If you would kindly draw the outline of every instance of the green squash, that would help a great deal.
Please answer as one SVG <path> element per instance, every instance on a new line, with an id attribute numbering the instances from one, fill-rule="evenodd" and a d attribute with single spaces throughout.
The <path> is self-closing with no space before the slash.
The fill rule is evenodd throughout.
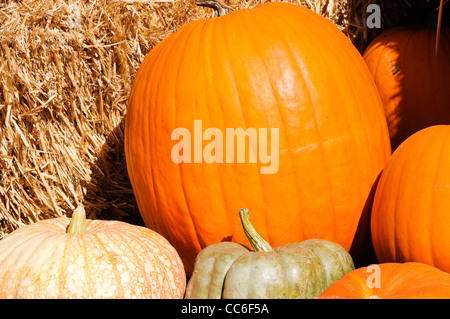
<path id="1" fill-rule="evenodd" d="M 354 269 L 353 260 L 347 251 L 338 244 L 327 240 L 317 239 L 311 239 L 296 243 L 292 243 L 273 249 L 256 231 L 250 222 L 248 209 L 241 209 L 239 213 L 245 233 L 254 250 L 254 252 L 242 245 L 230 242 L 222 242 L 208 246 L 199 253 L 196 259 L 194 269 L 187 286 L 185 299 L 250 299 L 265 298 L 269 299 L 296 298 L 313 298 L 319 295 L 334 282 Z"/>

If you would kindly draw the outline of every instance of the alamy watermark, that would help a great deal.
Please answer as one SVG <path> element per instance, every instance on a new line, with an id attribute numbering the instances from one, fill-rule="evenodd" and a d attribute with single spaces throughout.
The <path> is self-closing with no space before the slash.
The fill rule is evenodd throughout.
<path id="1" fill-rule="evenodd" d="M 368 15 L 366 19 L 366 26 L 369 28 L 381 28 L 381 9 L 379 5 L 375 4 L 371 4 L 367 6 L 366 11 Z"/>
<path id="2" fill-rule="evenodd" d="M 380 288 L 381 286 L 381 270 L 379 265 L 377 264 L 372 264 L 368 266 L 367 265 L 366 272 L 371 274 L 367 276 L 366 282 L 368 288 Z"/>
<path id="3" fill-rule="evenodd" d="M 177 164 L 184 163 L 260 163 L 260 174 L 275 174 L 279 168 L 279 128 L 270 128 L 270 136 L 268 128 L 248 128 L 244 130 L 243 128 L 226 128 L 224 133 L 221 129 L 214 127 L 210 127 L 203 131 L 203 125 L 202 120 L 194 120 L 194 124 L 193 135 L 188 128 L 176 128 L 172 131 L 171 140 L 180 141 L 174 145 L 171 151 L 171 157 L 173 162 Z M 208 141 L 210 142 L 203 147 L 203 141 Z"/>

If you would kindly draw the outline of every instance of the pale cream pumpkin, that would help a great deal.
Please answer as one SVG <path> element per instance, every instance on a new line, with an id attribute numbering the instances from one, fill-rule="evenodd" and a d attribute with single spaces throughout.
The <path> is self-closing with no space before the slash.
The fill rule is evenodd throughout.
<path id="1" fill-rule="evenodd" d="M 159 234 L 146 228 L 118 221 L 92 220 L 85 218 L 84 209 L 80 207 L 74 211 L 72 218 L 62 217 L 42 221 L 21 228 L 9 234 L 0 241 L 0 298 L 183 298 L 186 281 L 184 268 L 180 258 L 174 248 Z"/>

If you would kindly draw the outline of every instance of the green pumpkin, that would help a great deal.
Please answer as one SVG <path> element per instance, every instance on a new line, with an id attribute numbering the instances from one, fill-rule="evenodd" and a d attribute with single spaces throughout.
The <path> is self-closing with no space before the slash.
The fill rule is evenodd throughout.
<path id="1" fill-rule="evenodd" d="M 230 242 L 223 242 L 211 245 L 202 250 L 198 255 L 195 262 L 194 270 L 187 286 L 185 299 L 250 299 L 265 298 L 269 299 L 296 298 L 313 298 L 319 295 L 334 282 L 354 269 L 353 260 L 347 251 L 338 244 L 327 240 L 317 239 L 311 239 L 296 243 L 292 243 L 273 249 L 256 231 L 250 222 L 248 209 L 241 209 L 239 213 L 244 230 L 254 250 L 254 252 L 242 245 Z"/>

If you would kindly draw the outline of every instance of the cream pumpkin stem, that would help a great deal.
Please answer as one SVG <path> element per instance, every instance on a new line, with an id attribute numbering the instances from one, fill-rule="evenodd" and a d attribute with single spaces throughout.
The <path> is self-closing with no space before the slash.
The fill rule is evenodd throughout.
<path id="1" fill-rule="evenodd" d="M 222 2 L 218 0 L 196 0 L 195 4 L 199 6 L 209 7 L 210 8 L 214 9 L 216 18 L 217 17 L 221 17 L 230 12 L 234 10 L 233 9 Z"/>
<path id="2" fill-rule="evenodd" d="M 249 216 L 249 211 L 246 207 L 242 209 L 240 209 L 239 214 L 244 231 L 250 243 L 255 251 L 271 251 L 274 249 L 270 245 L 255 229 L 250 221 Z"/>
<path id="3" fill-rule="evenodd" d="M 75 234 L 79 234 L 80 235 L 85 233 L 86 231 L 86 215 L 85 210 L 83 206 L 78 206 L 74 211 L 72 215 L 70 223 L 67 229 L 67 233 Z"/>

